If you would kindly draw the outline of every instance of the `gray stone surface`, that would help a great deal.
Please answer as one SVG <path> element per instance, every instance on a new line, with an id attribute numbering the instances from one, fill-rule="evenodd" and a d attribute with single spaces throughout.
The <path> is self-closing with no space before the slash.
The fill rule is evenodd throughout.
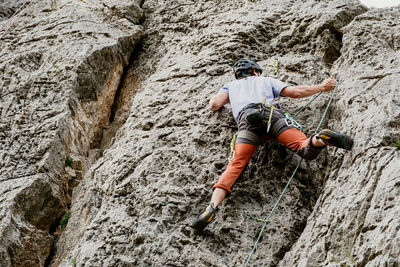
<path id="1" fill-rule="evenodd" d="M 89 157 L 90 152 L 98 147 L 97 143 L 103 127 L 107 126 L 109 115 L 124 67 L 128 64 L 130 55 L 141 36 L 142 29 L 137 24 L 142 14 L 137 2 L 114 1 L 112 6 L 102 2 L 90 3 L 83 1 L 39 1 L 31 5 L 27 12 L 19 18 L 0 41 L 0 184 L 0 233 L 0 266 L 43 266 L 49 254 L 53 238 L 50 234 L 52 226 L 64 213 L 70 202 L 71 187 L 86 171 L 94 159 Z M 1 13 L 2 27 L 24 1 L 1 1 Z M 68 156 L 74 160 L 70 172 L 66 167 L 65 160 Z"/>
<path id="2" fill-rule="evenodd" d="M 349 25 L 344 28 L 342 55 L 334 66 L 333 71 L 340 83 L 340 90 L 331 115 L 330 127 L 347 129 L 357 141 L 351 153 L 344 153 L 338 150 L 328 156 L 332 164 L 328 165 L 327 180 L 311 215 L 308 219 L 307 226 L 296 244 L 281 262 L 280 266 L 336 266 L 340 264 L 347 264 L 351 266 L 398 266 L 400 262 L 400 209 L 399 196 L 400 192 L 399 149 L 393 145 L 400 139 L 400 70 L 399 66 L 400 60 L 400 7 L 381 10 L 372 10 L 359 16 Z"/>
<path id="3" fill-rule="evenodd" d="M 332 74 L 340 84 L 325 125 L 348 133 L 357 140 L 352 152 L 328 148 L 317 161 L 303 162 L 293 182 L 265 231 L 249 266 L 394 266 L 399 263 L 399 172 L 395 169 L 399 163 L 399 150 L 393 144 L 400 139 L 399 46 L 399 8 L 369 11 L 357 1 L 247 1 L 241 0 L 219 1 L 160 0 L 76 1 L 39 1 L 0 42 L 0 177 L 0 266 L 243 266 L 262 225 L 244 216 L 245 210 L 257 217 L 266 217 L 300 159 L 275 142 L 269 142 L 258 149 L 244 174 L 235 186 L 232 195 L 220 206 L 215 220 L 203 234 L 197 235 L 189 225 L 208 203 L 213 185 L 226 166 L 230 140 L 236 129 L 228 105 L 219 112 L 209 111 L 208 100 L 222 85 L 232 79 L 231 66 L 239 57 L 248 56 L 257 60 L 264 69 L 263 75 L 273 75 L 274 58 L 278 58 L 280 65 L 279 79 L 291 84 L 315 84 Z M 306 133 L 312 135 L 329 97 L 325 93 L 300 115 L 299 119 L 308 125 Z M 0 1 L 0 27 L 22 2 Z M 288 110 L 295 111 L 310 99 L 280 99 Z M 66 228 L 57 227 L 58 221 L 68 208 L 72 213 Z"/>

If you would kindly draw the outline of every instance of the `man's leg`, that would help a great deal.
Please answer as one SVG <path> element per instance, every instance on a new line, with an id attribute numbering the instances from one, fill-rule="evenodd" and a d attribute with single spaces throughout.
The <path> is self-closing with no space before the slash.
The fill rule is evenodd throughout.
<path id="1" fill-rule="evenodd" d="M 227 194 L 227 191 L 225 189 L 219 188 L 215 188 L 212 195 L 211 202 L 212 204 L 213 202 L 213 207 L 216 208 L 225 198 Z"/>
<path id="2" fill-rule="evenodd" d="M 327 145 L 320 139 L 318 139 L 315 134 L 309 138 L 306 137 L 304 133 L 296 128 L 285 129 L 276 139 L 283 144 L 293 151 L 297 152 L 299 156 L 306 159 L 311 160 L 316 158 Z"/>
<path id="3" fill-rule="evenodd" d="M 233 159 L 229 163 L 227 168 L 221 176 L 217 183 L 213 187 L 213 193 L 210 204 L 205 211 L 200 214 L 194 222 L 193 227 L 199 231 L 203 231 L 206 226 L 211 222 L 214 217 L 215 211 L 218 205 L 225 199 L 226 195 L 231 193 L 231 189 L 233 185 L 241 174 L 246 166 L 250 160 L 258 145 L 243 143 L 237 143 L 235 146 L 235 151 Z M 238 137 L 238 142 L 241 140 Z"/>
<path id="4" fill-rule="evenodd" d="M 350 136 L 342 133 L 326 129 L 323 130 L 317 134 L 313 135 L 309 138 L 306 137 L 303 132 L 295 128 L 291 128 L 285 130 L 277 136 L 277 140 L 281 143 L 285 145 L 290 149 L 297 152 L 297 154 L 303 158 L 310 160 L 315 159 L 326 146 L 329 145 L 344 149 L 351 150 L 353 145 L 353 141 Z"/>
<path id="5" fill-rule="evenodd" d="M 251 144 L 241 143 L 235 145 L 235 150 L 234 157 L 229 163 L 227 168 L 218 181 L 213 187 L 214 192 L 211 201 L 214 205 L 214 209 L 220 204 L 227 194 L 231 194 L 231 188 L 246 166 L 247 165 L 258 146 Z"/>

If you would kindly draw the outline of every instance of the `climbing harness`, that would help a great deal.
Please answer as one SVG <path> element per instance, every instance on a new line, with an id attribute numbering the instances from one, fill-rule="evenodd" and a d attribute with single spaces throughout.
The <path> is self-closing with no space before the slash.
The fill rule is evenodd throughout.
<path id="1" fill-rule="evenodd" d="M 257 246 L 268 223 L 270 218 L 276 209 L 279 203 L 283 197 L 287 189 L 291 183 L 294 176 L 303 160 L 303 158 L 302 158 L 297 165 L 293 173 L 292 174 L 283 190 L 278 199 L 275 203 L 272 209 L 269 214 L 264 221 L 265 221 L 261 229 L 257 239 L 254 245 L 244 266 L 247 267 L 250 262 L 251 258 L 254 253 Z M 337 83 L 331 95 L 326 108 L 318 125 L 315 131 L 315 135 L 316 134 L 320 131 L 320 128 L 322 124 L 325 119 L 327 112 L 332 102 L 332 101 L 337 89 Z M 295 116 L 299 113 L 297 112 L 296 112 Z M 316 97 L 312 100 L 313 101 Z"/>
<path id="2" fill-rule="evenodd" d="M 266 98 L 264 98 L 262 102 L 263 103 L 256 103 L 247 105 L 241 112 L 244 112 L 244 115 L 247 122 L 251 125 L 255 126 L 259 126 L 264 123 L 265 123 L 266 116 L 265 112 L 269 112 L 269 114 L 267 124 L 267 133 L 268 133 L 271 127 L 272 121 L 272 116 L 275 108 L 274 104 L 265 104 L 266 100 Z"/>
<path id="3" fill-rule="evenodd" d="M 307 103 L 303 107 L 296 111 L 294 115 L 292 117 L 288 112 L 284 112 L 286 125 L 288 126 L 292 126 L 300 130 L 306 128 L 306 126 L 301 124 L 295 120 L 295 118 L 298 114 L 306 109 L 317 97 L 321 95 L 321 92 L 316 95 Z M 267 133 L 269 132 L 271 125 L 273 111 L 275 107 L 274 105 L 270 104 L 265 104 L 267 98 L 263 98 L 263 102 L 258 107 L 257 113 L 263 115 L 260 117 L 263 117 L 267 108 L 270 108 L 270 112 L 267 124 Z M 231 141 L 230 148 L 230 153 L 228 159 L 230 162 L 234 157 L 234 149 L 237 138 L 238 132 L 237 134 L 236 132 Z"/>

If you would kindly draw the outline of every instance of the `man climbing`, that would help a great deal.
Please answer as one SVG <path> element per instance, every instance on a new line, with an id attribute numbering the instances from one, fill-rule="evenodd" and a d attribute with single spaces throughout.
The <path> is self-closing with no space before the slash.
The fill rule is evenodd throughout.
<path id="1" fill-rule="evenodd" d="M 261 77 L 262 70 L 257 63 L 247 58 L 241 58 L 234 64 L 233 69 L 236 80 L 228 83 L 221 88 L 218 93 L 210 98 L 210 108 L 214 111 L 219 110 L 223 105 L 230 103 L 233 115 L 239 129 L 235 143 L 233 156 L 230 161 L 227 168 L 213 187 L 213 192 L 210 205 L 196 218 L 193 227 L 201 232 L 213 219 L 218 205 L 225 199 L 226 195 L 231 193 L 231 188 L 246 166 L 258 146 L 264 141 L 272 138 L 283 144 L 291 150 L 296 152 L 302 158 L 310 160 L 315 159 L 324 148 L 328 145 L 350 150 L 354 141 L 347 135 L 331 130 L 325 129 L 307 138 L 302 131 L 290 124 L 278 104 L 273 101 L 279 96 L 295 98 L 301 98 L 310 96 L 320 92 L 326 92 L 334 89 L 336 82 L 331 78 L 326 79 L 320 84 L 312 86 L 301 85 L 297 86 L 290 86 L 276 79 L 268 77 Z"/>

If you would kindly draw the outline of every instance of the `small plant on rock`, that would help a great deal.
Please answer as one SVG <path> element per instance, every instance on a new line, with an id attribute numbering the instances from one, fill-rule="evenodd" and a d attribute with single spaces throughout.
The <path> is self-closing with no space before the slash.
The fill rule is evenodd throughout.
<path id="1" fill-rule="evenodd" d="M 339 242 L 338 244 L 346 256 L 347 258 L 353 265 L 351 265 L 352 267 L 355 263 L 355 260 L 353 256 L 351 255 L 350 251 L 346 248 L 342 242 Z M 340 264 L 341 267 L 350 267 L 350 265 L 344 262 L 341 263 L 338 259 L 333 256 L 331 256 L 331 259 L 335 262 L 339 264 Z"/>
<path id="2" fill-rule="evenodd" d="M 70 213 L 68 210 L 61 219 L 60 224 L 61 227 L 65 227 L 67 224 L 71 214 Z"/>
<path id="3" fill-rule="evenodd" d="M 399 148 L 400 148 L 400 139 L 396 141 L 395 146 Z"/>
<path id="4" fill-rule="evenodd" d="M 67 156 L 65 160 L 65 166 L 72 167 L 73 161 L 73 159 L 69 156 Z"/>

